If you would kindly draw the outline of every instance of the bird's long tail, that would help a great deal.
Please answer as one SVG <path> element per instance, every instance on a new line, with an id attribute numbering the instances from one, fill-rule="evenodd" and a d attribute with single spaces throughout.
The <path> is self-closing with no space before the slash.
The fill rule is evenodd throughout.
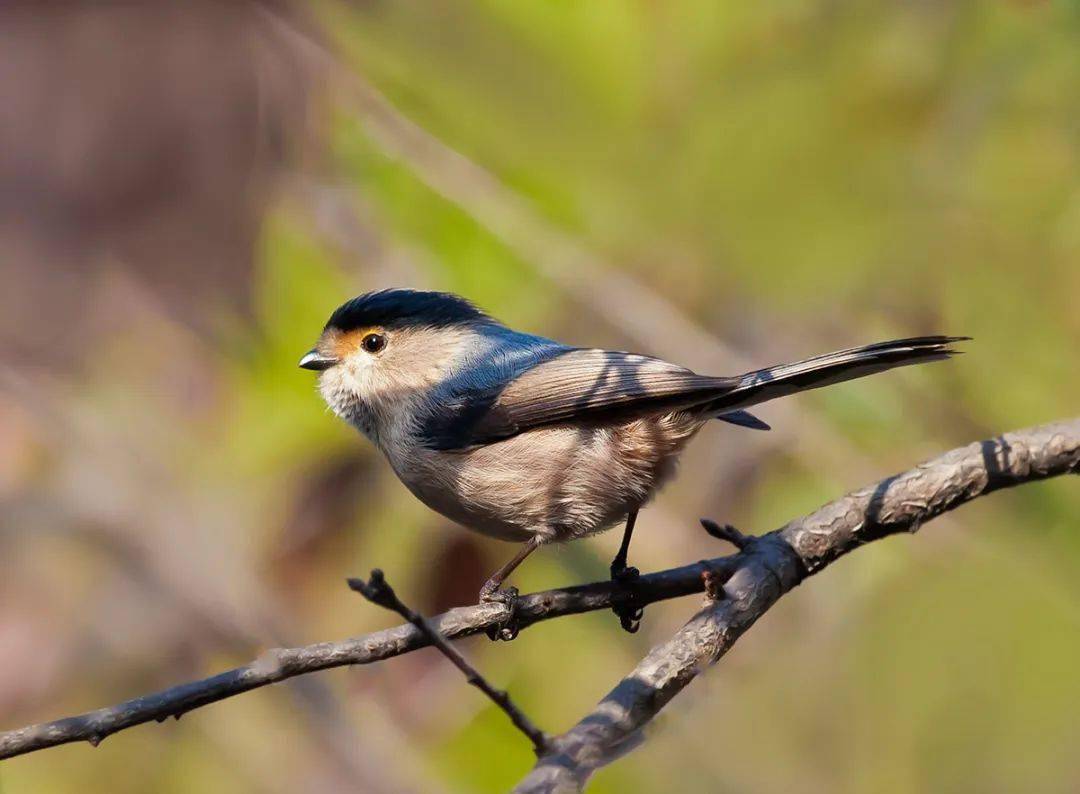
<path id="1" fill-rule="evenodd" d="M 704 410 L 723 419 L 726 415 L 782 396 L 858 378 L 898 367 L 946 359 L 960 352 L 949 348 L 950 343 L 965 341 L 970 337 L 927 336 L 878 343 L 817 356 L 794 363 L 775 366 L 750 372 L 736 378 L 734 387 L 728 392 L 704 406 Z"/>

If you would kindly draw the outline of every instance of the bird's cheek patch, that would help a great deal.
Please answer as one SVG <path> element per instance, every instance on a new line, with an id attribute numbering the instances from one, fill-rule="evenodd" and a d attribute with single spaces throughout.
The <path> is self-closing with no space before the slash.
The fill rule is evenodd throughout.
<path id="1" fill-rule="evenodd" d="M 332 342 L 332 346 L 335 357 L 344 360 L 348 358 L 354 353 L 361 349 L 363 339 L 370 334 L 383 334 L 384 330 L 380 327 L 367 327 L 338 334 Z"/>

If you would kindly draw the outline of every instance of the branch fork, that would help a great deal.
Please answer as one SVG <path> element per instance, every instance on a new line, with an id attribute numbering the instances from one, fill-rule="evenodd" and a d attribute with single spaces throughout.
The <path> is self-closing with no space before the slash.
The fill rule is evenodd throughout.
<path id="1" fill-rule="evenodd" d="M 430 643 L 434 646 L 462 672 L 469 684 L 478 688 L 507 715 L 515 727 L 527 736 L 532 743 L 536 756 L 542 756 L 550 750 L 547 738 L 512 700 L 507 692 L 493 687 L 446 639 L 426 618 L 403 603 L 386 580 L 381 569 L 373 569 L 369 581 L 351 577 L 348 582 L 350 588 L 360 593 L 371 602 L 398 614 L 418 629 Z"/>

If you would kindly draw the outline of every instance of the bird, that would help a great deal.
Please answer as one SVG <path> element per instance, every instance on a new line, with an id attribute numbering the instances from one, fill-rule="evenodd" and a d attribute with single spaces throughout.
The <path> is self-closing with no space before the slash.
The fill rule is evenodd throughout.
<path id="1" fill-rule="evenodd" d="M 361 294 L 333 310 L 314 347 L 300 358 L 299 367 L 318 372 L 318 389 L 332 412 L 362 433 L 381 451 L 402 483 L 426 506 L 469 529 L 520 545 L 515 555 L 482 585 L 480 601 L 513 601 L 517 590 L 501 586 L 526 557 L 542 546 L 584 538 L 623 524 L 623 538 L 610 568 L 612 579 L 630 582 L 638 573 L 628 565 L 629 548 L 638 512 L 673 475 L 679 457 L 692 437 L 713 419 L 761 431 L 770 427 L 746 409 L 773 399 L 901 367 L 946 359 L 959 352 L 949 346 L 970 337 L 934 335 L 884 341 L 730 376 L 703 375 L 674 363 L 643 354 L 574 346 L 509 328 L 466 299 L 452 293 L 395 288 Z"/>

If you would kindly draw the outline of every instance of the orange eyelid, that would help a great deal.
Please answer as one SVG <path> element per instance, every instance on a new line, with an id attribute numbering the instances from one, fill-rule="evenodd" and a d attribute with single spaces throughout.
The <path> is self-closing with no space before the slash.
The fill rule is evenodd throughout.
<path id="1" fill-rule="evenodd" d="M 377 333 L 379 334 L 384 333 L 384 329 L 380 327 L 367 327 L 339 334 L 333 342 L 334 355 L 339 358 L 345 358 L 360 349 L 363 339 L 370 334 Z"/>

